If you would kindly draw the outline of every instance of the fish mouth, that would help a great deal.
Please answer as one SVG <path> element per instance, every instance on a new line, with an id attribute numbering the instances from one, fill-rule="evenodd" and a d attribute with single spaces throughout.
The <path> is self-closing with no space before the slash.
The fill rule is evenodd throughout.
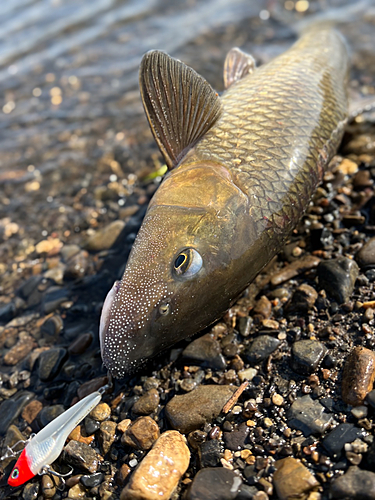
<path id="1" fill-rule="evenodd" d="M 117 294 L 120 287 L 121 282 L 118 280 L 114 282 L 114 283 L 111 289 L 108 293 L 103 304 L 100 320 L 99 331 L 99 337 L 101 353 L 103 359 L 105 343 L 105 337 L 108 329 L 111 313 L 112 306 L 115 300 Z"/>

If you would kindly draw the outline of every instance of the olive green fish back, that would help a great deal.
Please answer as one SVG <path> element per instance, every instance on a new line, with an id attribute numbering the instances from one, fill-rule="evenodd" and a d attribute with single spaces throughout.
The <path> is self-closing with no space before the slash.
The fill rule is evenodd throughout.
<path id="1" fill-rule="evenodd" d="M 347 99 L 346 90 L 348 66 L 347 51 L 341 36 L 332 29 L 321 31 L 311 30 L 285 53 L 232 85 L 222 96 L 223 110 L 221 118 L 188 155 L 183 164 L 199 161 L 213 161 L 224 165 L 231 172 L 234 182 L 249 196 L 250 212 L 260 234 L 265 228 L 272 229 L 271 233 L 282 234 L 284 239 L 299 219 L 322 176 L 326 165 L 334 153 L 341 139 L 347 115 Z"/>

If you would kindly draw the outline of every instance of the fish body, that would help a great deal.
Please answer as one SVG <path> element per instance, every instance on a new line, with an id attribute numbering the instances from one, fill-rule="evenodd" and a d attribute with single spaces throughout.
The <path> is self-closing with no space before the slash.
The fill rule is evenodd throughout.
<path id="1" fill-rule="evenodd" d="M 234 48 L 228 55 L 224 72 L 227 89 L 220 98 L 199 75 L 182 63 L 156 51 L 145 55 L 140 72 L 141 94 L 151 129 L 170 169 L 151 201 L 133 248 L 122 279 L 109 294 L 102 314 L 100 336 L 103 361 L 114 376 L 122 377 L 141 361 L 155 355 L 163 349 L 207 326 L 220 317 L 283 245 L 303 214 L 317 185 L 321 181 L 325 168 L 341 141 L 348 113 L 347 92 L 348 57 L 344 41 L 334 29 L 311 29 L 286 52 L 264 66 L 255 69 L 252 57 Z"/>
<path id="2" fill-rule="evenodd" d="M 102 391 L 96 391 L 86 397 L 64 412 L 48 424 L 32 438 L 27 444 L 18 459 L 8 479 L 8 485 L 15 487 L 21 485 L 36 475 L 42 472 L 44 468 L 54 462 L 59 456 L 67 438 L 72 431 L 90 412 L 100 401 L 102 396 Z"/>

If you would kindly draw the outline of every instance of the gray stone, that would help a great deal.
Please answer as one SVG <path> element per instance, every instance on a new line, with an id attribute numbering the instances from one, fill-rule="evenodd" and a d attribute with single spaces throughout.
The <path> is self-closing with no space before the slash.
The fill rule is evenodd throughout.
<path id="1" fill-rule="evenodd" d="M 256 337 L 250 346 L 250 347 L 245 350 L 244 355 L 246 360 L 250 363 L 255 364 L 261 362 L 267 358 L 277 349 L 281 342 L 280 340 L 274 337 L 267 335 L 261 335 Z"/>
<path id="2" fill-rule="evenodd" d="M 295 400 L 287 413 L 288 422 L 291 427 L 301 430 L 306 437 L 312 434 L 323 434 L 327 429 L 332 421 L 332 417 L 324 412 L 324 407 L 317 401 L 312 400 L 310 396 L 306 395 Z"/>
<path id="3" fill-rule="evenodd" d="M 96 472 L 98 468 L 100 461 L 100 457 L 89 445 L 76 441 L 72 440 L 64 447 L 64 460 L 74 467 L 77 467 L 82 470 L 86 472 L 91 474 Z"/>
<path id="4" fill-rule="evenodd" d="M 234 471 L 220 467 L 215 468 L 204 468 L 199 471 L 194 478 L 187 496 L 188 500 L 234 500 L 238 493 L 242 484 L 242 480 Z"/>
<path id="5" fill-rule="evenodd" d="M 348 301 L 353 291 L 355 282 L 359 273 L 359 269 L 356 262 L 346 257 L 337 257 L 339 258 L 321 262 L 317 269 L 318 277 L 320 286 L 340 304 L 344 303 Z"/>
<path id="6" fill-rule="evenodd" d="M 60 370 L 63 364 L 67 358 L 67 353 L 66 349 L 62 348 L 52 348 L 48 350 L 41 353 L 39 357 L 38 375 L 41 381 L 49 381 L 56 377 Z"/>
<path id="7" fill-rule="evenodd" d="M 356 256 L 356 260 L 357 260 L 361 268 L 375 267 L 375 237 L 373 237 L 365 243 L 361 250 L 360 250 Z"/>
<path id="8" fill-rule="evenodd" d="M 362 470 L 354 466 L 349 468 L 349 470 L 343 476 L 339 477 L 332 482 L 330 489 L 330 494 L 331 498 L 342 499 L 350 498 L 352 500 L 375 500 L 375 473 L 367 470 Z"/>
<path id="9" fill-rule="evenodd" d="M 168 403 L 165 410 L 166 415 L 172 427 L 177 430 L 183 433 L 188 433 L 199 428 L 207 422 L 210 422 L 218 416 L 226 402 L 229 400 L 236 388 L 236 387 L 224 385 L 207 385 L 201 386 L 187 394 L 174 396 Z"/>
<path id="10" fill-rule="evenodd" d="M 294 343 L 292 347 L 292 367 L 294 371 L 303 375 L 307 375 L 313 373 L 317 368 L 323 359 L 326 351 L 326 349 L 322 343 L 314 340 L 301 340 Z"/>
<path id="11" fill-rule="evenodd" d="M 209 333 L 192 341 L 183 351 L 183 357 L 190 360 L 214 369 L 224 369 L 226 365 L 225 360 L 221 352 L 221 348 L 220 344 L 213 334 Z"/>
<path id="12" fill-rule="evenodd" d="M 322 443 L 324 447 L 330 455 L 334 457 L 339 455 L 344 447 L 346 443 L 350 443 L 352 442 L 363 434 L 361 430 L 352 424 L 348 423 L 342 423 L 334 429 L 324 438 Z"/>
<path id="13" fill-rule="evenodd" d="M 20 414 L 24 408 L 34 396 L 34 394 L 30 392 L 24 391 L 20 391 L 13 396 L 9 399 L 4 401 L 0 404 L 0 435 L 4 435 L 6 433 L 9 426 Z"/>
<path id="14" fill-rule="evenodd" d="M 221 447 L 219 441 L 215 439 L 207 441 L 201 443 L 199 449 L 199 453 L 200 463 L 202 468 L 209 467 L 216 467 L 220 465 L 221 451 Z"/>

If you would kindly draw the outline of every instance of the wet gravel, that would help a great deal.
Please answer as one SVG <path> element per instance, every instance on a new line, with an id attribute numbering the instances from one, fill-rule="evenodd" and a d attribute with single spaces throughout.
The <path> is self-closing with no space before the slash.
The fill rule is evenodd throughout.
<path id="1" fill-rule="evenodd" d="M 5 484 L 14 460 L 1 461 L 0 498 L 46 499 L 79 498 L 105 499 L 154 498 L 153 480 L 147 471 L 152 467 L 163 480 L 156 485 L 168 499 L 177 485 L 174 498 L 255 500 L 305 498 L 311 500 L 375 498 L 375 393 L 373 386 L 375 375 L 375 193 L 375 115 L 368 112 L 349 125 L 340 149 L 306 213 L 283 252 L 263 272 L 222 319 L 199 336 L 182 342 L 122 381 L 116 381 L 99 406 L 74 430 L 54 468 L 62 472 L 74 468 L 64 487 L 50 475 L 36 478 L 17 490 Z M 96 133 L 106 133 L 104 145 L 79 139 L 79 133 L 66 131 L 60 142 L 79 149 L 83 172 L 62 156 L 60 169 L 34 176 L 32 168 L 22 170 L 18 177 L 3 176 L 4 200 L 0 213 L 0 429 L 2 451 L 39 430 L 76 401 L 106 383 L 106 373 L 102 366 L 98 338 L 98 320 L 105 294 L 121 273 L 149 200 L 161 179 L 148 180 L 144 177 L 161 164 L 159 155 L 144 122 L 138 136 L 120 136 L 115 128 L 106 131 L 107 123 L 98 123 Z M 352 86 L 374 94 L 373 81 L 354 80 Z M 97 159 L 86 166 L 80 153 L 93 147 Z"/>

